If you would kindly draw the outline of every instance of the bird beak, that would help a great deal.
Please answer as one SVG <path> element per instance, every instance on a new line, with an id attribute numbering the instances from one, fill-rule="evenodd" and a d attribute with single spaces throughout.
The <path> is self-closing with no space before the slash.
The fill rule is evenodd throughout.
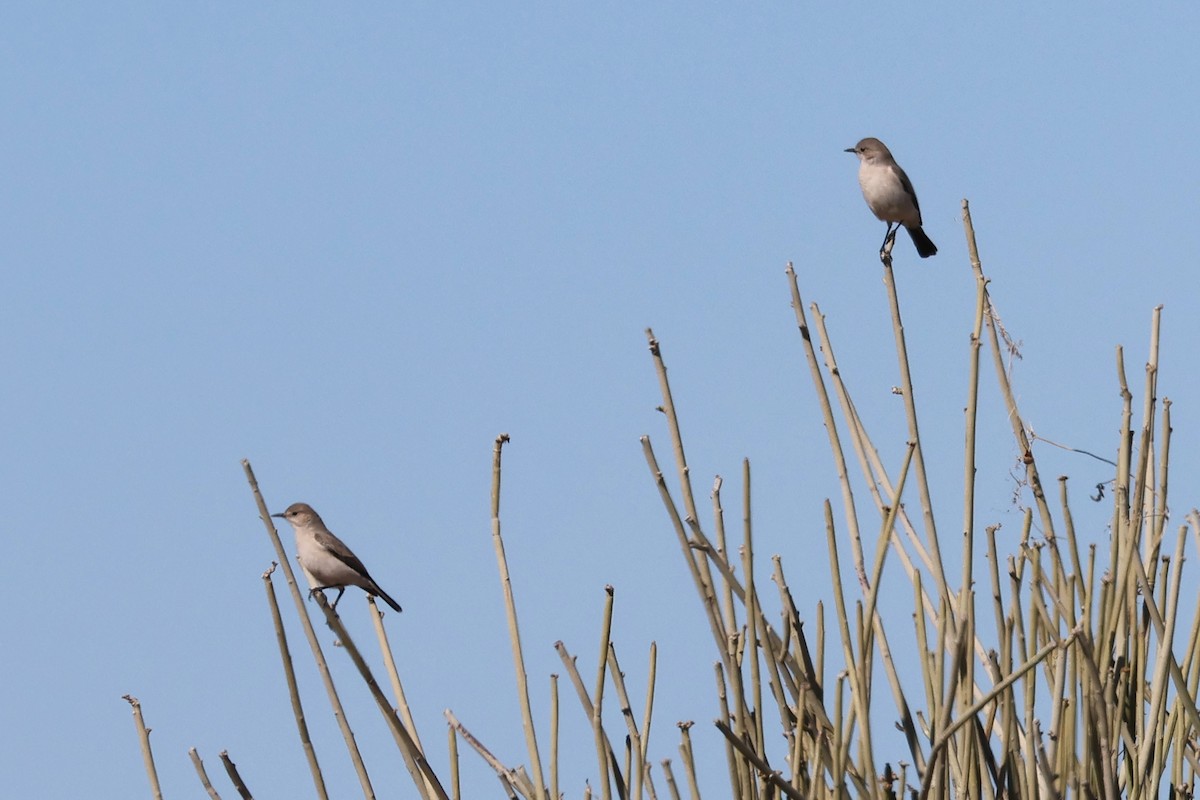
<path id="1" fill-rule="evenodd" d="M 278 513 L 270 515 L 271 517 L 284 518 L 286 514 L 282 513 Z"/>
<path id="2" fill-rule="evenodd" d="M 852 147 L 853 148 L 848 148 L 844 150 L 844 152 L 851 153 L 855 153 L 857 152 L 856 148 Z"/>

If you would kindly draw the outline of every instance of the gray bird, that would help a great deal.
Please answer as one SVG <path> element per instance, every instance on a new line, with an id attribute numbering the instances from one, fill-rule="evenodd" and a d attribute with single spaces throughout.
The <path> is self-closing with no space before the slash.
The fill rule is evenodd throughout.
<path id="1" fill-rule="evenodd" d="M 917 197 L 910 180 L 894 159 L 888 148 L 875 137 L 861 139 L 853 148 L 847 148 L 845 152 L 855 153 L 860 160 L 858 179 L 865 199 L 870 209 L 877 218 L 889 224 L 881 251 L 887 250 L 889 241 L 894 241 L 895 231 L 893 224 L 904 227 L 911 237 L 921 258 L 927 258 L 937 253 L 937 248 L 924 232 Z"/>
<path id="2" fill-rule="evenodd" d="M 329 588 L 338 588 L 339 592 L 332 605 L 335 610 L 346 586 L 353 585 L 361 588 L 371 595 L 380 597 L 397 612 L 401 612 L 401 606 L 394 600 L 372 579 L 364 565 L 345 544 L 327 528 L 318 514 L 307 503 L 294 503 L 283 512 L 272 516 L 284 519 L 293 526 L 297 543 L 299 563 L 307 576 L 311 587 L 310 594 Z"/>

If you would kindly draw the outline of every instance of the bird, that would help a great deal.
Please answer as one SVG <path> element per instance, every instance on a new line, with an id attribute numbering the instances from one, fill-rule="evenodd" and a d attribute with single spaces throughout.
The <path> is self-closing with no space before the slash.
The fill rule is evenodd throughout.
<path id="1" fill-rule="evenodd" d="M 376 583 L 365 567 L 344 542 L 331 532 L 314 509 L 306 503 L 299 502 L 291 505 L 283 512 L 271 516 L 286 520 L 294 529 L 298 551 L 298 559 L 310 582 L 310 598 L 318 591 L 335 587 L 340 590 L 332 605 L 334 610 L 347 585 L 359 586 L 370 595 L 380 597 L 397 612 L 402 612 L 401 606 Z"/>
<path id="2" fill-rule="evenodd" d="M 909 178 L 895 160 L 886 145 L 876 138 L 870 137 L 861 140 L 853 147 L 844 151 L 858 155 L 860 162 L 858 178 L 861 189 L 868 206 L 877 218 L 889 224 L 881 251 L 881 255 L 888 249 L 889 241 L 894 241 L 895 232 L 901 224 L 908 232 L 921 258 L 927 258 L 937 253 L 937 248 L 922 229 L 922 221 L 917 197 Z"/>

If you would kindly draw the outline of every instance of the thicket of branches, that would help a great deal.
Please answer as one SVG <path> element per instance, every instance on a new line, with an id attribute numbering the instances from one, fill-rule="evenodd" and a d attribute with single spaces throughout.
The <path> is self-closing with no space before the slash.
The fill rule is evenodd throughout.
<path id="1" fill-rule="evenodd" d="M 645 458 L 712 633 L 716 657 L 716 729 L 725 742 L 729 785 L 699 787 L 689 725 L 680 726 L 679 761 L 654 761 L 646 748 L 653 717 L 656 653 L 651 647 L 648 684 L 632 698 L 611 640 L 612 590 L 608 594 L 595 673 L 586 677 L 560 642 L 567 706 L 579 704 L 592 726 L 592 742 L 560 742 L 557 680 L 548 721 L 535 726 L 514 599 L 501 532 L 501 465 L 505 434 L 493 444 L 492 532 L 507 613 L 527 753 L 525 765 L 504 764 L 448 711 L 448 772 L 435 774 L 412 719 L 379 612 L 371 602 L 382 665 L 392 692 L 387 695 L 335 613 L 318 594 L 318 605 L 385 717 L 420 798 L 459 798 L 459 748 L 471 748 L 493 768 L 507 797 L 537 800 L 573 796 L 633 799 L 668 797 L 798 798 L 1005 797 L 1009 798 L 1191 796 L 1195 785 L 1200 605 L 1188 621 L 1178 613 L 1187 535 L 1200 533 L 1200 516 L 1194 511 L 1169 535 L 1167 498 L 1171 403 L 1156 399 L 1159 310 L 1155 309 L 1138 419 L 1120 349 L 1117 354 L 1122 407 L 1107 551 L 1079 547 L 1064 479 L 1046 488 L 1006 370 L 1007 343 L 990 299 L 965 201 L 964 224 L 977 287 L 966 423 L 961 540 L 951 561 L 944 560 L 927 477 L 890 250 L 880 254 L 889 297 L 908 429 L 903 463 L 892 472 L 885 468 L 844 382 L 819 307 L 805 306 L 794 270 L 787 270 L 796 322 L 832 451 L 842 497 L 825 505 L 833 623 L 826 625 L 823 602 L 810 626 L 792 597 L 780 559 L 756 563 L 749 503 L 749 463 L 743 463 L 740 533 L 728 534 L 719 478 L 703 514 L 697 503 L 661 347 L 647 331 L 669 433 L 670 468 L 664 469 L 648 436 L 642 439 Z M 999 553 L 995 527 L 978 530 L 975 488 L 976 412 L 985 354 L 992 361 L 1031 495 L 1017 552 Z M 249 464 L 242 462 L 366 797 L 375 796 L 305 605 L 306 588 L 298 585 Z M 895 559 L 911 583 L 917 647 L 909 662 L 896 663 L 879 609 L 880 578 L 887 560 Z M 270 571 L 263 575 L 301 745 L 309 762 L 316 797 L 329 796 L 309 734 Z M 899 723 L 909 754 L 901 765 L 879 764 L 873 718 L 882 703 Z M 558 753 L 594 748 L 597 772 L 587 784 L 559 775 Z M 130 696 L 154 795 L 161 796 L 140 704 Z M 220 756 L 240 796 L 252 796 L 226 753 Z M 209 796 L 219 797 L 194 749 L 192 759 Z"/>

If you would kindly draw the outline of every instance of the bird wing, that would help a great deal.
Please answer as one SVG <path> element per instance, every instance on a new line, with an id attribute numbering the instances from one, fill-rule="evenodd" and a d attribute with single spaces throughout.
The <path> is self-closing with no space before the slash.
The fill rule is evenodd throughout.
<path id="1" fill-rule="evenodd" d="M 337 537 L 330 532 L 318 531 L 315 535 L 316 541 L 321 547 L 355 571 L 369 580 L 370 576 L 364 565 L 347 546 Z"/>
<path id="2" fill-rule="evenodd" d="M 918 219 L 916 224 L 921 225 L 921 218 L 918 200 L 914 189 L 908 177 L 902 168 L 897 165 L 895 168 L 904 190 L 908 194 L 912 201 L 913 205 L 916 210 Z"/>

